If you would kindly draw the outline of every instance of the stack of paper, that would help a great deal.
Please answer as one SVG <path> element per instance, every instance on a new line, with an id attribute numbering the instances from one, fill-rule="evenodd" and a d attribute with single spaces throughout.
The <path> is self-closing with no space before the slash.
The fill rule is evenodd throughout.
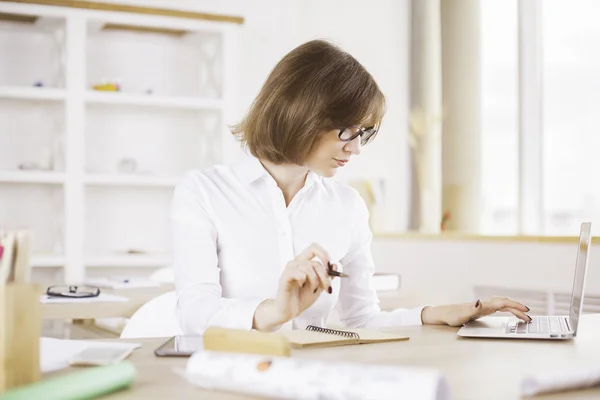
<path id="1" fill-rule="evenodd" d="M 550 373 L 531 375 L 523 379 L 521 389 L 523 397 L 533 396 L 544 393 L 557 392 L 569 390 L 586 388 L 600 384 L 600 367 L 592 368 L 577 367 L 567 369 L 559 368 L 554 372 Z"/>
<path id="2" fill-rule="evenodd" d="M 65 340 L 41 337 L 40 340 L 40 369 L 42 373 L 47 373 L 69 367 L 69 360 L 85 349 L 91 347 L 98 347 L 110 349 L 136 349 L 142 346 L 138 343 L 112 342 L 73 340 Z"/>
<path id="3" fill-rule="evenodd" d="M 445 380 L 436 370 L 410 367 L 376 365 L 317 360 L 289 357 L 278 357 L 237 353 L 214 352 L 202 350 L 195 352 L 188 362 L 185 375 L 191 383 L 203 388 L 237 392 L 251 395 L 282 399 L 373 399 L 450 400 L 449 390 Z"/>
<path id="4" fill-rule="evenodd" d="M 49 296 L 45 294 L 40 296 L 40 302 L 45 304 L 48 303 L 91 303 L 114 302 L 125 302 L 130 301 L 128 298 L 120 296 L 109 294 L 104 293 L 100 293 L 98 296 L 94 297 L 72 298 L 68 297 L 54 296 Z"/>

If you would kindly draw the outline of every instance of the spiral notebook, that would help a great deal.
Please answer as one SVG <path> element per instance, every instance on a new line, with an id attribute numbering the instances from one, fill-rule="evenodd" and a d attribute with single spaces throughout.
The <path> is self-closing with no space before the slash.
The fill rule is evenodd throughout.
<path id="1" fill-rule="evenodd" d="M 292 348 L 330 347 L 332 346 L 349 345 L 386 342 L 408 340 L 408 336 L 401 335 L 389 332 L 366 329 L 338 330 L 318 327 L 311 325 L 304 330 L 294 330 L 282 332 L 284 336 L 288 339 Z"/>

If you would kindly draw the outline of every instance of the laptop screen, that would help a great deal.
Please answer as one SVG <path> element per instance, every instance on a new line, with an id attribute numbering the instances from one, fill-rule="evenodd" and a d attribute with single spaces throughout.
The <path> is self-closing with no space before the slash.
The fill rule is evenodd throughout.
<path id="1" fill-rule="evenodd" d="M 591 243 L 591 223 L 587 222 L 586 223 L 582 223 L 578 246 L 575 274 L 571 299 L 569 318 L 574 332 L 577 332 L 578 321 L 582 305 L 583 305 L 583 297 L 585 278 Z"/>

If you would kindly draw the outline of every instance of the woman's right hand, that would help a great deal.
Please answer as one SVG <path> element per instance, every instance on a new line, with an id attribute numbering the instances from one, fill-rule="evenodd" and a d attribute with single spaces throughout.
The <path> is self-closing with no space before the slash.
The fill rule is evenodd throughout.
<path id="1" fill-rule="evenodd" d="M 275 299 L 267 300 L 259 305 L 255 312 L 253 328 L 260 330 L 271 330 L 276 327 L 291 320 L 308 308 L 317 300 L 323 290 L 331 293 L 331 282 L 325 266 L 329 261 L 329 257 L 325 250 L 316 244 L 312 244 L 295 258 L 287 264 L 281 276 Z M 313 260 L 316 256 L 321 262 Z"/>

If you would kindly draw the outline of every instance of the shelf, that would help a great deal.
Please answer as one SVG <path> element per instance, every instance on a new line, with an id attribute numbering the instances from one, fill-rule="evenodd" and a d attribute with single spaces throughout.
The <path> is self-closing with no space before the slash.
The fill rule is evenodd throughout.
<path id="1" fill-rule="evenodd" d="M 30 3 L 49 6 L 66 7 L 84 10 L 92 15 L 123 16 L 132 19 L 148 16 L 156 18 L 176 18 L 179 20 L 201 20 L 214 22 L 238 24 L 241 25 L 244 23 L 244 18 L 240 16 L 212 13 L 200 12 L 167 8 L 152 7 L 143 5 L 114 4 L 103 2 L 83 2 L 63 0 L 27 0 L 20 3 Z M 55 11 L 53 8 L 54 13 L 58 13 L 61 11 Z M 107 12 L 109 14 L 101 14 Z"/>
<path id="2" fill-rule="evenodd" d="M 179 181 L 180 178 L 172 177 L 164 177 L 150 176 L 135 174 L 92 174 L 85 177 L 85 183 L 90 186 L 122 186 L 145 187 L 159 187 L 174 188 Z"/>
<path id="3" fill-rule="evenodd" d="M 417 231 L 403 231 L 401 232 L 374 232 L 374 240 L 390 240 L 443 241 L 453 241 L 468 242 L 481 241 L 505 243 L 520 242 L 553 243 L 565 243 L 569 244 L 578 242 L 579 236 L 557 236 L 515 235 L 497 235 L 481 233 L 474 233 L 456 232 L 450 231 L 437 233 L 421 233 Z M 600 236 L 592 236 L 592 243 L 596 245 L 600 243 Z"/>
<path id="4" fill-rule="evenodd" d="M 35 184 L 63 184 L 65 181 L 65 176 L 63 173 L 55 172 L 21 171 L 0 171 L 0 183 L 12 183 Z"/>
<path id="5" fill-rule="evenodd" d="M 60 267 L 64 267 L 65 261 L 64 257 L 60 256 L 52 255 L 32 255 L 31 260 L 31 266 L 35 268 L 47 268 Z"/>
<path id="6" fill-rule="evenodd" d="M 0 99 L 36 100 L 53 101 L 62 101 L 66 98 L 65 90 L 56 88 L 38 87 L 14 87 L 0 86 Z"/>
<path id="7" fill-rule="evenodd" d="M 209 99 L 197 97 L 164 97 L 148 94 L 133 94 L 121 92 L 88 91 L 86 95 L 86 99 L 89 104 L 124 105 L 149 107 L 170 109 L 193 110 L 220 110 L 223 105 L 222 101 L 217 99 Z"/>
<path id="8" fill-rule="evenodd" d="M 84 265 L 87 267 L 97 268 L 106 267 L 129 267 L 152 268 L 159 268 L 171 265 L 172 261 L 170 257 L 164 256 L 140 255 L 116 255 L 114 256 L 100 256 L 87 258 Z"/>

